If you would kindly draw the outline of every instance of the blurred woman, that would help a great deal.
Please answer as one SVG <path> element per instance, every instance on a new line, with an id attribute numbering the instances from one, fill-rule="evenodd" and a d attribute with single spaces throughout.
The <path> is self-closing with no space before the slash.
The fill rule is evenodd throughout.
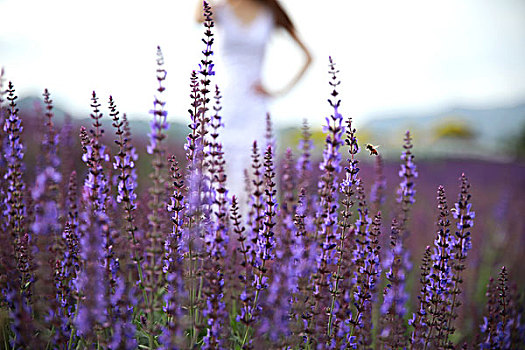
<path id="1" fill-rule="evenodd" d="M 264 142 L 266 115 L 268 111 L 267 103 L 269 98 L 285 94 L 294 87 L 308 69 L 312 60 L 310 52 L 298 36 L 293 22 L 277 0 L 226 0 L 212 4 L 215 22 L 219 30 L 218 41 L 223 45 L 215 51 L 221 58 L 224 65 L 224 85 L 220 87 L 223 93 L 222 106 L 222 114 L 225 127 L 222 132 L 221 139 L 226 159 L 229 192 L 244 200 L 244 169 L 249 168 L 251 163 L 251 151 L 254 139 L 258 144 L 260 152 L 264 153 L 266 146 Z M 276 29 L 283 29 L 304 53 L 305 61 L 301 68 L 286 86 L 278 91 L 266 87 L 261 83 L 262 70 L 266 47 Z M 202 22 L 204 18 L 202 12 L 202 2 L 197 8 L 197 20 Z"/>

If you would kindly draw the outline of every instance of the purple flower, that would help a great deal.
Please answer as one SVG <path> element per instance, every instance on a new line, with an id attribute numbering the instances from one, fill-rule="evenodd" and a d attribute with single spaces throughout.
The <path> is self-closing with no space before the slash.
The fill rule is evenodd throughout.
<path id="1" fill-rule="evenodd" d="M 302 133 L 302 137 L 299 142 L 298 149 L 300 153 L 300 156 L 297 161 L 296 169 L 297 173 L 296 175 L 298 187 L 300 189 L 304 189 L 308 192 L 311 184 L 311 177 L 312 167 L 311 154 L 313 147 L 313 143 L 311 139 L 311 134 L 307 120 L 303 120 Z M 308 203 L 306 203 L 306 204 L 308 208 Z"/>
<path id="2" fill-rule="evenodd" d="M 116 271 L 118 264 L 114 255 L 110 220 L 106 212 L 108 197 L 108 182 L 104 172 L 103 161 L 109 161 L 109 156 L 105 151 L 105 147 L 100 140 L 102 133 L 100 119 L 102 115 L 99 110 L 100 105 L 94 91 L 93 93 L 92 102 L 93 111 L 91 115 L 93 122 L 92 139 L 87 134 L 86 129 L 82 126 L 80 136 L 84 152 L 83 160 L 88 167 L 89 172 L 85 180 L 83 188 L 82 199 L 84 209 L 81 213 L 81 220 L 80 229 L 82 233 L 80 242 L 81 256 L 86 263 L 76 282 L 77 290 L 83 292 L 82 301 L 78 308 L 78 314 L 75 322 L 79 332 L 89 339 L 95 338 L 94 327 L 104 325 L 108 317 L 108 306 L 111 310 L 115 306 L 109 303 L 110 294 L 114 294 L 115 286 L 118 282 Z"/>
<path id="3" fill-rule="evenodd" d="M 124 206 L 126 226 L 125 228 L 132 246 L 130 253 L 131 259 L 136 261 L 139 259 L 136 247 L 138 242 L 135 236 L 137 229 L 135 225 L 135 211 L 137 207 L 137 196 L 136 192 L 137 184 L 137 176 L 135 166 L 138 156 L 131 142 L 131 134 L 129 130 L 129 125 L 125 113 L 122 119 L 119 117 L 119 113 L 116 108 L 113 98 L 110 96 L 109 104 L 110 112 L 113 121 L 112 125 L 116 128 L 115 132 L 118 138 L 115 142 L 119 147 L 119 152 L 114 158 L 113 167 L 120 172 L 117 176 L 117 191 L 116 202 L 120 203 Z M 140 263 L 137 262 L 137 268 L 141 270 Z M 140 276 L 142 271 L 139 271 Z"/>
<path id="4" fill-rule="evenodd" d="M 100 252 L 104 250 L 103 243 L 101 238 L 104 234 L 103 229 L 103 222 L 106 221 L 104 214 L 99 212 L 86 211 L 82 213 L 83 221 L 80 229 L 85 233 L 81 239 L 81 256 L 86 265 L 76 281 L 76 289 L 81 292 L 81 301 L 78 307 L 78 314 L 75 320 L 75 325 L 81 335 L 89 339 L 93 339 L 96 325 L 104 325 L 107 319 L 107 308 L 108 302 L 106 296 L 106 283 L 104 271 L 101 261 Z"/>
<path id="5" fill-rule="evenodd" d="M 24 195 L 25 185 L 23 178 L 23 165 L 24 147 L 21 140 L 21 134 L 23 130 L 22 122 L 18 115 L 18 109 L 15 102 L 17 98 L 13 84 L 9 82 L 8 89 L 9 113 L 5 119 L 3 129 L 7 138 L 3 140 L 3 155 L 6 162 L 6 167 L 1 188 L 2 194 L 3 223 L 1 227 L 5 241 L 9 246 L 4 251 L 5 257 L 2 263 L 8 266 L 16 260 L 16 268 L 13 266 L 6 271 L 6 287 L 9 294 L 7 298 L 14 293 L 20 293 L 24 296 L 19 301 L 20 306 L 28 302 L 25 298 L 29 297 L 34 276 L 32 276 L 31 265 L 32 253 L 29 245 L 32 241 L 32 236 L 26 232 L 27 219 L 26 206 Z M 0 113 L 4 112 L 0 108 Z"/>
<path id="6" fill-rule="evenodd" d="M 26 212 L 23 194 L 25 188 L 25 184 L 22 178 L 24 150 L 24 147 L 21 141 L 21 134 L 23 130 L 22 122 L 18 115 L 18 109 L 15 102 L 17 96 L 14 95 L 15 89 L 10 81 L 9 85 L 7 98 L 10 102 L 10 111 L 4 123 L 3 128 L 7 138 L 4 142 L 3 148 L 4 158 L 7 164 L 7 168 L 3 177 L 6 182 L 4 198 L 4 216 L 14 238 L 22 233 L 22 228 L 23 222 Z"/>
<path id="7" fill-rule="evenodd" d="M 155 118 L 150 122 L 150 127 L 151 131 L 148 135 L 150 138 L 150 142 L 147 148 L 147 154 L 153 154 L 158 151 L 159 147 L 159 143 L 166 137 L 165 134 L 169 127 L 167 120 L 167 111 L 161 110 L 158 108 L 163 108 L 164 104 L 156 99 L 154 102 L 154 109 L 149 111 Z"/>
<path id="8" fill-rule="evenodd" d="M 13 321 L 11 324 L 11 330 L 14 334 L 14 337 L 10 341 L 10 348 L 32 348 L 37 346 L 34 335 L 35 331 L 32 316 L 32 311 L 27 299 L 17 291 L 10 289 L 7 292 L 6 299 L 10 301 L 10 317 Z"/>
<path id="9" fill-rule="evenodd" d="M 395 344 L 395 347 L 405 347 L 407 340 L 405 336 L 406 330 L 402 321 L 406 312 L 406 303 L 408 300 L 408 293 L 405 286 L 406 280 L 406 274 L 411 268 L 408 252 L 404 247 L 403 238 L 400 231 L 400 225 L 395 217 L 392 221 L 390 238 L 391 238 L 390 246 L 391 248 L 383 264 L 383 268 L 387 271 L 386 276 L 388 283 L 383 293 L 384 297 L 383 303 L 380 308 L 381 315 L 386 319 L 381 332 L 383 335 L 383 342 L 390 344 Z"/>
<path id="10" fill-rule="evenodd" d="M 380 271 L 379 256 L 379 245 L 378 237 L 380 233 L 381 219 L 380 211 L 375 217 L 373 223 L 368 214 L 368 210 L 364 190 L 360 180 L 358 180 L 356 190 L 356 199 L 358 202 L 358 206 L 357 210 L 358 216 L 355 223 L 355 230 L 356 236 L 353 251 L 352 264 L 354 267 L 354 303 L 356 307 L 356 311 L 351 320 L 353 333 L 360 344 L 368 344 L 371 324 L 371 316 L 372 304 L 374 297 L 375 288 Z"/>
<path id="11" fill-rule="evenodd" d="M 41 147 L 44 154 L 45 166 L 49 166 L 57 170 L 60 165 L 61 161 L 58 155 L 57 148 L 59 144 L 59 135 L 56 131 L 54 127 L 53 121 L 54 115 L 52 102 L 49 91 L 45 89 L 43 94 L 44 98 L 44 102 L 46 106 L 46 111 L 45 113 L 46 121 L 45 125 L 47 128 L 43 138 Z"/>
<path id="12" fill-rule="evenodd" d="M 203 67 L 203 65 L 199 64 L 199 73 L 209 75 L 207 76 L 211 76 L 215 75 L 215 71 L 213 69 L 215 65 L 213 63 L 209 63 L 207 67 Z M 207 46 L 207 48 L 204 52 L 203 50 L 203 54 L 205 54 L 209 48 Z"/>
<path id="13" fill-rule="evenodd" d="M 425 326 L 424 342 L 428 345 L 429 343 L 438 346 L 443 345 L 444 333 L 446 330 L 443 326 L 446 322 L 444 310 L 448 308 L 450 304 L 449 298 L 451 294 L 450 289 L 452 282 L 451 260 L 453 248 L 449 230 L 449 212 L 444 190 L 444 186 L 438 186 L 438 208 L 440 212 L 437 223 L 438 229 L 436 237 L 434 241 L 434 252 L 431 256 L 432 263 L 429 268 L 425 273 L 425 280 L 421 280 L 425 288 L 422 293 L 420 304 L 422 308 L 420 311 L 420 320 Z M 418 325 L 414 325 L 417 330 Z"/>
<path id="14" fill-rule="evenodd" d="M 65 248 L 61 233 L 61 227 L 59 219 L 58 198 L 57 188 L 61 180 L 60 174 L 52 167 L 48 166 L 37 176 L 32 193 L 32 198 L 34 202 L 34 220 L 31 227 L 38 245 L 35 250 L 34 256 L 38 262 L 38 267 L 35 273 L 40 281 L 40 285 L 49 291 L 47 295 L 46 312 L 51 324 L 55 325 L 54 343 L 65 343 L 68 336 L 65 331 L 68 327 L 67 311 L 60 308 L 62 300 L 67 297 L 62 293 L 67 291 L 63 289 L 63 284 L 67 283 L 62 271 L 63 255 Z"/>
<path id="15" fill-rule="evenodd" d="M 404 138 L 405 143 L 403 146 L 404 150 L 401 156 L 401 160 L 404 162 L 401 166 L 401 170 L 399 172 L 399 176 L 403 179 L 397 192 L 398 195 L 397 200 L 401 205 L 400 221 L 399 222 L 402 230 L 406 230 L 406 222 L 408 219 L 408 212 L 410 207 L 415 201 L 415 189 L 414 178 L 417 178 L 418 174 L 416 167 L 413 161 L 414 157 L 411 151 L 412 147 L 412 139 L 409 131 L 407 131 Z"/>
<path id="16" fill-rule="evenodd" d="M 338 191 L 339 185 L 338 174 L 341 169 L 341 155 L 339 150 L 343 143 L 342 139 L 345 129 L 342 124 L 343 118 L 339 111 L 341 100 L 338 99 L 338 93 L 336 89 L 340 83 L 337 79 L 338 72 L 335 68 L 335 64 L 330 57 L 330 63 L 329 63 L 331 79 L 329 83 L 332 88 L 331 97 L 328 101 L 333 110 L 333 114 L 326 118 L 327 123 L 323 130 L 327 133 L 323 155 L 323 159 L 319 167 L 322 172 L 321 178 L 318 184 L 319 201 L 318 206 L 319 210 L 316 216 L 317 225 L 315 239 L 321 248 L 317 256 L 317 272 L 314 284 L 319 294 L 314 308 L 313 313 L 322 319 L 325 319 L 320 310 L 327 306 L 328 301 L 324 300 L 327 293 L 326 286 L 330 285 L 328 281 L 330 277 L 329 271 L 331 265 L 335 264 L 335 248 L 338 242 Z M 328 324 L 323 321 L 317 320 L 319 324 Z M 323 339 L 316 339 L 320 344 Z"/>
<path id="17" fill-rule="evenodd" d="M 149 135 L 150 141 L 146 151 L 153 155 L 151 164 L 152 164 L 151 180 L 149 190 L 150 198 L 148 202 L 147 227 L 143 243 L 147 248 L 143 268 L 144 272 L 140 281 L 144 294 L 145 303 L 143 312 L 147 315 L 145 327 L 149 331 L 150 342 L 153 341 L 154 334 L 159 333 L 160 325 L 157 320 L 158 314 L 162 309 L 162 295 L 157 292 L 161 289 L 165 282 L 165 276 L 162 272 L 164 256 L 165 230 L 168 223 L 167 216 L 165 215 L 167 195 L 165 185 L 167 167 L 165 153 L 165 141 L 168 124 L 166 120 L 167 114 L 165 108 L 164 95 L 165 89 L 164 85 L 167 73 L 164 67 L 164 58 L 160 47 L 157 46 L 157 93 L 154 98 L 154 108 L 151 112 L 153 118 L 150 124 L 151 130 Z"/>
<path id="18" fill-rule="evenodd" d="M 207 302 L 202 314 L 208 317 L 208 328 L 207 333 L 204 338 L 205 348 L 222 348 L 224 344 L 223 336 L 224 332 L 222 325 L 227 319 L 226 305 L 224 299 L 224 289 L 226 266 L 225 261 L 227 254 L 229 239 L 228 229 L 230 224 L 228 220 L 228 192 L 225 186 L 226 177 L 224 173 L 224 161 L 222 157 L 222 146 L 214 140 L 210 143 L 212 149 L 208 156 L 210 176 L 214 181 L 207 180 L 210 184 L 209 197 L 213 202 L 211 209 L 212 220 L 211 229 L 205 233 L 205 240 L 207 251 L 208 260 L 206 265 L 211 269 L 206 274 L 209 286 L 205 292 L 207 295 Z M 215 115 L 215 126 L 220 125 L 220 119 Z M 212 136 L 217 134 L 216 129 Z"/>
<path id="19" fill-rule="evenodd" d="M 133 322 L 133 316 L 134 310 L 137 306 L 137 301 L 134 296 L 135 295 L 134 286 L 125 283 L 121 278 L 116 281 L 116 287 L 114 292 L 110 299 L 110 302 L 113 306 L 111 324 L 112 322 L 113 333 L 110 344 L 111 349 L 123 348 L 128 349 L 135 348 L 137 347 L 136 332 L 136 328 Z"/>
<path id="20" fill-rule="evenodd" d="M 458 297 L 461 292 L 462 276 L 465 265 L 467 254 L 471 247 L 471 239 L 469 230 L 473 225 L 474 212 L 471 209 L 471 203 L 470 184 L 464 173 L 460 177 L 461 184 L 459 196 L 455 208 L 451 210 L 453 217 L 457 220 L 456 224 L 457 230 L 454 236 L 451 235 L 450 242 L 452 247 L 451 256 L 451 282 L 448 291 L 451 295 L 449 303 L 446 308 L 444 318 L 445 324 L 441 339 L 440 345 L 446 346 L 449 345 L 448 337 L 454 333 L 453 323 L 456 318 L 456 309 L 460 304 Z"/>
<path id="21" fill-rule="evenodd" d="M 425 341 L 425 336 L 428 330 L 428 310 L 430 305 L 428 302 L 430 293 L 428 286 L 430 282 L 429 276 L 432 262 L 431 257 L 431 247 L 427 245 L 421 265 L 421 275 L 420 280 L 421 284 L 420 295 L 418 296 L 419 302 L 418 310 L 413 314 L 412 318 L 408 320 L 408 324 L 414 328 L 410 340 L 414 346 L 419 348 L 424 347 Z M 384 334 L 385 342 L 389 345 L 395 347 L 397 343 L 395 336 L 395 325 L 391 324 L 383 329 L 383 333 L 393 333 L 393 337 L 389 334 Z"/>

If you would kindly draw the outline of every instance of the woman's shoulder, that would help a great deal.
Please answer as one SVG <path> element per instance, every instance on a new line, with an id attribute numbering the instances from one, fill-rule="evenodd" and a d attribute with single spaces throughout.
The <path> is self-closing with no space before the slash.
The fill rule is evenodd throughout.
<path id="1" fill-rule="evenodd" d="M 222 19 L 227 11 L 228 4 L 226 0 L 220 0 L 218 1 L 214 1 L 212 5 L 212 11 L 214 15 L 214 20 L 215 18 L 216 22 L 221 22 Z"/>
<path id="2" fill-rule="evenodd" d="M 215 21 L 216 21 L 221 17 L 224 12 L 225 8 L 227 4 L 226 0 L 217 0 L 213 1 L 207 1 L 208 4 L 211 8 L 213 15 Z M 197 22 L 201 23 L 205 20 L 203 12 L 203 2 L 202 0 L 198 0 L 197 3 L 196 14 L 196 18 Z"/>
<path id="3" fill-rule="evenodd" d="M 228 2 L 225 0 L 216 0 L 210 3 L 211 8 L 212 6 L 212 11 L 222 11 L 228 6 Z"/>

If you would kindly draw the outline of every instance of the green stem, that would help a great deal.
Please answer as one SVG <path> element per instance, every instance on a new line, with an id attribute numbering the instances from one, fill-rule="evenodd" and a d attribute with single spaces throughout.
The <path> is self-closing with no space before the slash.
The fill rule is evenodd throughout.
<path id="1" fill-rule="evenodd" d="M 5 324 L 2 328 L 2 334 L 4 341 L 4 348 L 7 349 L 9 348 L 8 341 L 8 335 L 6 331 L 6 327 Z"/>
<path id="2" fill-rule="evenodd" d="M 241 346 L 242 348 L 245 345 L 247 340 L 248 334 L 251 328 L 250 326 L 247 326 L 245 332 Z M 254 298 L 253 304 L 252 306 L 252 310 L 254 310 L 257 304 L 259 293 L 260 295 L 260 289 L 257 289 Z M 264 269 L 266 260 L 263 260 L 262 266 L 260 270 L 259 271 L 259 279 L 262 280 L 262 272 Z M 250 320 L 253 316 L 250 312 L 248 315 L 248 320 Z"/>
<path id="3" fill-rule="evenodd" d="M 202 296 L 203 284 L 203 276 L 200 277 L 199 286 L 197 290 L 197 302 L 199 302 Z M 195 311 L 195 316 L 197 324 L 199 320 L 199 310 L 198 307 Z M 202 261 L 201 262 L 202 264 Z"/>
<path id="4" fill-rule="evenodd" d="M 51 335 L 50 339 L 49 339 L 47 344 L 46 346 L 46 350 L 50 348 L 49 347 L 51 342 L 53 331 L 54 333 L 55 326 L 53 326 L 51 330 Z"/>
<path id="5" fill-rule="evenodd" d="M 153 340 L 154 335 L 150 333 L 148 335 L 148 340 L 149 348 L 152 349 L 154 348 L 154 338 Z"/>
<path id="6" fill-rule="evenodd" d="M 143 272 L 140 260 L 136 254 L 136 251 L 135 254 L 135 258 L 134 258 L 137 264 L 137 269 L 139 277 L 139 285 L 142 291 L 143 298 L 146 305 L 149 305 L 148 300 L 148 296 L 145 290 L 143 280 L 144 282 L 143 276 Z M 152 338 L 153 334 L 148 334 L 149 342 L 151 346 Z M 133 237 L 134 241 L 136 240 Z"/>
<path id="7" fill-rule="evenodd" d="M 335 304 L 335 300 L 338 292 L 339 282 L 340 281 L 339 277 L 341 272 L 342 262 L 343 260 L 344 242 L 346 238 L 346 231 L 344 228 L 340 238 L 339 257 L 336 275 L 336 280 L 334 290 L 332 297 L 329 317 L 328 324 L 328 336 L 330 339 L 332 332 L 332 327 L 333 311 Z"/>
<path id="8" fill-rule="evenodd" d="M 195 293 L 193 277 L 193 259 L 192 240 L 189 243 L 189 270 L 190 290 L 189 295 L 190 299 L 189 314 L 191 320 L 190 339 L 190 348 L 193 348 L 194 344 L 195 327 L 196 321 L 194 315 L 195 310 L 194 309 Z"/>
<path id="9" fill-rule="evenodd" d="M 70 350 L 75 336 L 76 331 L 76 327 L 72 327 L 74 328 L 71 331 L 70 336 L 67 347 L 67 350 Z M 73 319 L 75 322 L 78 315 L 79 304 L 77 301 L 77 304 L 75 308 L 75 312 L 73 318 Z"/>
<path id="10" fill-rule="evenodd" d="M 333 310 L 335 305 L 335 301 L 338 290 L 339 282 L 339 278 L 337 278 L 336 281 L 334 289 L 334 293 L 333 293 L 331 302 L 330 311 L 328 322 L 328 337 L 331 338 L 332 328 Z M 339 264 L 338 263 L 337 273 L 336 271 L 336 276 L 340 276 L 341 265 Z M 342 259 L 342 251 L 341 249 L 341 253 L 340 260 Z M 344 245 L 344 244 L 341 244 L 341 248 L 342 250 Z"/>

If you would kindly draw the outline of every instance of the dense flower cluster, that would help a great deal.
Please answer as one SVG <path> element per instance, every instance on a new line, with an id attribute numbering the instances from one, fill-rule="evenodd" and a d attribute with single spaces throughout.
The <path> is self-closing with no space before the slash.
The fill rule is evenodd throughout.
<path id="1" fill-rule="evenodd" d="M 212 8 L 204 1 L 204 58 L 190 78 L 189 130 L 182 156 L 167 143 L 168 116 L 164 94 L 167 75 L 161 50 L 157 48 L 157 86 L 145 157 L 150 161 L 150 176 L 145 191 L 139 186 L 142 170 L 126 114 L 121 115 L 113 98 L 109 96 L 108 113 L 116 146 L 109 147 L 103 129 L 105 113 L 94 91 L 92 97 L 92 127 L 80 129 L 80 145 L 71 145 L 71 123 L 56 127 L 49 91 L 44 92 L 43 130 L 34 173 L 24 173 L 23 129 L 12 84 L 0 92 L 1 147 L 0 222 L 0 341 L 5 348 L 28 349 L 368 349 L 447 349 L 468 344 L 485 349 L 513 349 L 525 343 L 525 329 L 519 289 L 511 280 L 507 267 L 502 267 L 497 278 L 489 280 L 484 313 L 479 312 L 477 329 L 463 325 L 465 295 L 471 296 L 466 271 L 473 253 L 470 249 L 479 244 L 476 232 L 471 232 L 475 219 L 469 179 L 462 173 L 456 203 L 448 204 L 444 185 L 437 188 L 437 217 L 435 229 L 425 232 L 412 224 L 416 203 L 416 170 L 411 133 L 406 132 L 401 157 L 400 181 L 390 206 L 382 157 L 377 153 L 375 177 L 369 183 L 361 168 L 366 163 L 352 118 L 342 118 L 337 65 L 329 58 L 330 116 L 326 118 L 324 151 L 316 170 L 310 128 L 305 121 L 297 154 L 289 147 L 280 160 L 269 115 L 266 145 L 253 144 L 246 177 L 246 197 L 231 196 L 226 185 L 225 160 L 219 135 L 222 129 L 221 89 L 214 85 Z M 419 271 L 412 269 L 408 246 L 414 236 L 426 242 L 423 254 Z M 81 148 L 82 168 L 75 169 L 70 158 L 74 148 Z M 411 287 L 419 291 L 411 300 Z"/>

